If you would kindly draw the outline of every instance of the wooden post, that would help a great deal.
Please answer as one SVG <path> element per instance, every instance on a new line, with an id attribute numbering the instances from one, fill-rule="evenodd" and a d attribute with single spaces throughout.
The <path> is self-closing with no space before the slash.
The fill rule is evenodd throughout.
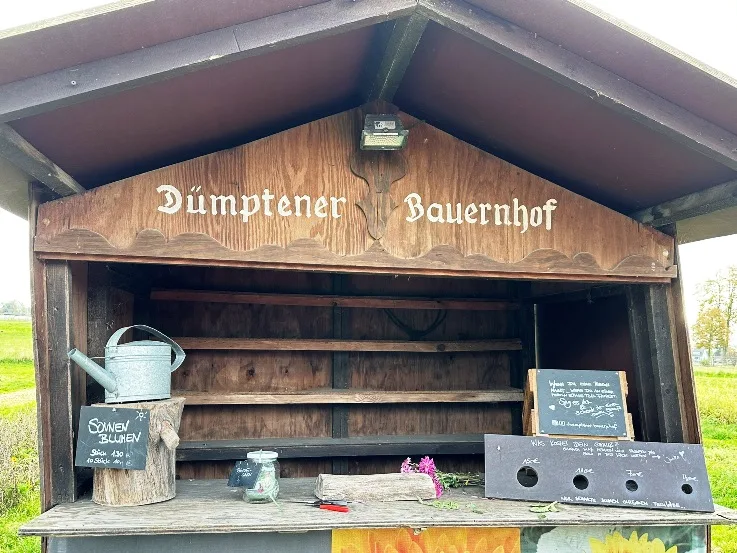
<path id="1" fill-rule="evenodd" d="M 34 359 L 36 382 L 37 418 L 39 433 L 39 458 L 41 474 L 41 507 L 44 512 L 57 504 L 75 501 L 78 491 L 78 480 L 74 465 L 74 449 L 76 426 L 79 408 L 85 401 L 85 376 L 82 370 L 71 366 L 66 353 L 78 343 L 84 348 L 86 340 L 87 280 L 87 262 L 43 261 L 37 259 L 33 252 L 38 206 L 48 194 L 42 186 L 34 183 L 29 188 L 29 217 Z"/>
<path id="2" fill-rule="evenodd" d="M 673 303 L 669 285 L 633 285 L 627 288 L 627 296 L 631 338 L 633 348 L 639 408 L 643 439 L 649 441 L 680 442 L 684 440 L 682 404 L 681 400 L 679 359 L 676 353 L 676 336 L 673 323 Z"/>
<path id="3" fill-rule="evenodd" d="M 350 389 L 350 368 L 348 362 L 348 352 L 333 351 L 332 356 L 332 387 L 338 389 Z M 345 405 L 337 405 L 332 408 L 332 438 L 343 438 L 348 437 L 348 427 L 349 407 Z M 346 337 L 348 310 L 336 305 L 332 310 L 333 320 L 333 338 L 341 339 Z M 346 276 L 342 275 L 332 275 L 333 294 L 344 294 Z M 335 458 L 332 462 L 332 473 L 337 474 L 347 474 L 349 470 L 347 461 Z"/>
<path id="4" fill-rule="evenodd" d="M 39 342 L 39 349 L 45 346 L 46 351 L 40 351 L 36 361 L 37 375 L 37 403 L 39 414 L 39 439 L 43 444 L 44 453 L 42 470 L 43 490 L 42 504 L 45 510 L 57 504 L 76 501 L 76 483 L 74 465 L 74 447 L 72 385 L 69 360 L 66 353 L 73 347 L 72 292 L 72 274 L 70 264 L 64 261 L 49 261 L 44 264 L 40 281 L 34 283 L 34 289 L 43 288 L 44 300 L 43 308 L 35 304 L 34 310 L 43 309 L 45 313 L 44 327 L 37 323 L 36 334 L 44 333 L 44 337 Z"/>
<path id="5" fill-rule="evenodd" d="M 536 332 L 535 309 L 534 304 L 527 301 L 531 296 L 531 284 L 527 282 L 520 282 L 515 284 L 515 299 L 521 302 L 520 308 L 515 315 L 515 335 L 521 339 L 522 349 L 518 352 L 513 352 L 510 361 L 510 386 L 517 388 L 524 388 L 528 370 L 536 367 L 536 349 L 535 338 Z M 511 408 L 512 414 L 512 434 L 522 435 L 524 430 L 522 404 L 513 404 Z"/>

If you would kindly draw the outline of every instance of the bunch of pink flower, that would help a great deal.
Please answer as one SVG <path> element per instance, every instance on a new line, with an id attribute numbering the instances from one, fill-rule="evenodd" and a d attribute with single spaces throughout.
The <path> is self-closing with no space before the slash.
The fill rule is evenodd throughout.
<path id="1" fill-rule="evenodd" d="M 400 473 L 421 473 L 429 475 L 432 479 L 436 490 L 436 497 L 440 497 L 443 492 L 443 488 L 437 476 L 434 460 L 428 456 L 424 456 L 417 464 L 413 463 L 409 457 L 403 461 Z"/>

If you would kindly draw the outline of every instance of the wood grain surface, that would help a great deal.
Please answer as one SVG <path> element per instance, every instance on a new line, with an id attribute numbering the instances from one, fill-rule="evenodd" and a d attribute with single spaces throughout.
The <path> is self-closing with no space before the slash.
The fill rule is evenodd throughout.
<path id="1" fill-rule="evenodd" d="M 305 390 L 297 392 L 269 393 L 227 393 L 191 392 L 173 389 L 172 395 L 184 397 L 187 405 L 286 405 L 309 404 L 372 404 L 411 403 L 476 403 L 521 402 L 523 398 L 523 391 L 509 388 L 498 390 L 418 391 L 412 392 L 405 391 L 359 390 L 347 389 Z"/>
<path id="2" fill-rule="evenodd" d="M 315 295 L 297 294 L 272 294 L 241 292 L 224 292 L 204 290 L 153 290 L 151 294 L 151 300 L 163 300 L 193 302 L 230 303 L 322 307 L 367 308 L 383 309 L 470 310 L 490 311 L 518 309 L 520 305 L 516 302 L 487 299 L 461 298 L 439 298 L 368 296 Z"/>
<path id="3" fill-rule="evenodd" d="M 404 116 L 411 129 L 408 146 L 401 154 L 407 165 L 406 175 L 390 185 L 385 201 L 400 206 L 384 212 L 386 228 L 376 240 L 371 237 L 366 217 L 358 204 L 365 195 L 367 183 L 350 171 L 350 159 L 355 151 L 359 128 L 354 110 L 306 124 L 259 141 L 164 168 L 40 206 L 34 250 L 43 257 L 123 261 L 132 258 L 148 263 L 206 264 L 448 275 L 500 276 L 508 274 L 554 278 L 589 278 L 595 280 L 666 281 L 675 276 L 672 238 L 533 175 L 469 145 L 433 127 Z M 192 191 L 204 194 L 209 206 L 209 195 L 232 195 L 240 201 L 241 195 L 260 195 L 266 187 L 278 198 L 301 196 L 346 198 L 340 205 L 340 217 L 266 216 L 262 210 L 244 222 L 240 215 L 185 213 L 185 207 L 173 214 L 162 213 L 163 195 L 155 190 L 162 185 L 175 186 L 185 196 Z M 412 193 L 420 195 L 426 209 L 431 203 L 457 205 L 513 205 L 514 198 L 530 208 L 543 205 L 550 199 L 557 200 L 550 231 L 542 225 L 522 231 L 521 227 L 491 224 L 469 223 L 430 222 L 426 216 L 410 223 L 406 197 Z"/>
<path id="4" fill-rule="evenodd" d="M 452 341 L 410 341 L 314 339 L 220 338 L 175 337 L 174 340 L 187 350 L 222 350 L 301 351 L 339 351 L 362 352 L 414 352 L 433 353 L 456 352 L 504 351 L 521 349 L 521 341 L 514 339 L 484 340 Z"/>
<path id="5" fill-rule="evenodd" d="M 274 532 L 294 532 L 340 528 L 525 527 L 535 526 L 626 525 L 640 526 L 729 524 L 734 512 L 720 506 L 715 513 L 674 512 L 612 507 L 566 505 L 542 518 L 530 509 L 531 502 L 483 499 L 483 489 L 450 490 L 443 498 L 458 503 L 459 509 L 436 509 L 415 501 L 399 502 L 369 502 L 352 504 L 350 513 L 336 513 L 318 510 L 308 505 L 288 501 L 314 501 L 314 478 L 304 479 L 282 479 L 278 505 L 250 504 L 243 501 L 241 490 L 228 488 L 223 480 L 178 481 L 177 498 L 160 504 L 115 510 L 112 517 L 110 508 L 99 506 L 86 499 L 57 506 L 20 528 L 19 535 L 78 536 Z"/>

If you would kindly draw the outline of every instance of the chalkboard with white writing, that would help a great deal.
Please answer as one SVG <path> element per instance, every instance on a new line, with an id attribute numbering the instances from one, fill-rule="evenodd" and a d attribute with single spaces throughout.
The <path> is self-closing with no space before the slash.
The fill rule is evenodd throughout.
<path id="1" fill-rule="evenodd" d="M 86 406 L 81 408 L 75 465 L 100 468 L 141 470 L 145 469 L 148 447 L 150 411 L 145 409 L 133 409 L 109 407 L 92 407 Z"/>
<path id="2" fill-rule="evenodd" d="M 508 499 L 670 510 L 715 511 L 706 469 L 703 447 L 699 445 L 671 443 L 500 435 L 485 435 L 486 497 Z"/>
<path id="3" fill-rule="evenodd" d="M 625 403 L 619 371 L 541 369 L 537 370 L 536 391 L 538 426 L 537 430 L 538 434 L 557 435 L 584 435 L 608 437 L 628 437 Z"/>
<path id="4" fill-rule="evenodd" d="M 262 468 L 262 464 L 248 460 L 236 462 L 235 466 L 230 475 L 228 483 L 228 487 L 244 487 L 249 489 L 253 488 Z"/>

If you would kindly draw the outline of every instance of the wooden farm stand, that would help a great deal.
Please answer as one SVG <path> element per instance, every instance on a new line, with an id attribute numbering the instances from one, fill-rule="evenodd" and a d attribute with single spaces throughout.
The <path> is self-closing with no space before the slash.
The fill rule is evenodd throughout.
<path id="1" fill-rule="evenodd" d="M 736 232 L 737 122 L 731 118 L 737 90 L 715 72 L 574 2 L 542 2 L 520 14 L 511 2 L 413 0 L 210 2 L 197 5 L 178 0 L 102 10 L 0 37 L 0 206 L 28 215 L 31 231 L 34 333 L 43 514 L 20 529 L 21 534 L 42 536 L 49 551 L 230 551 L 255 550 L 330 552 L 338 529 L 469 527 L 514 528 L 539 538 L 549 526 L 580 537 L 597 527 L 670 528 L 699 540 L 709 525 L 727 523 L 735 514 L 720 507 L 714 514 L 573 506 L 540 517 L 526 503 L 486 500 L 452 492 L 462 508 L 442 511 L 425 505 L 366 502 L 346 514 L 321 511 L 289 500 L 308 499 L 316 475 L 397 472 L 404 457 L 430 455 L 444 471 L 483 471 L 483 433 L 522 434 L 525 375 L 530 367 L 625 371 L 635 440 L 698 443 L 701 439 L 675 243 Z M 73 465 L 79 407 L 101 401 L 102 392 L 65 354 L 73 346 L 97 358 L 113 330 L 133 323 L 151 325 L 179 341 L 188 357 L 173 375 L 173 395 L 186 398 L 177 453 L 177 497 L 161 504 L 122 508 L 102 507 L 90 501 L 91 472 Z M 262 447 L 279 452 L 282 479 L 281 506 L 248 504 L 224 482 L 235 461 Z M 396 113 L 410 133 L 403 151 L 361 152 L 358 143 L 365 113 Z"/>

